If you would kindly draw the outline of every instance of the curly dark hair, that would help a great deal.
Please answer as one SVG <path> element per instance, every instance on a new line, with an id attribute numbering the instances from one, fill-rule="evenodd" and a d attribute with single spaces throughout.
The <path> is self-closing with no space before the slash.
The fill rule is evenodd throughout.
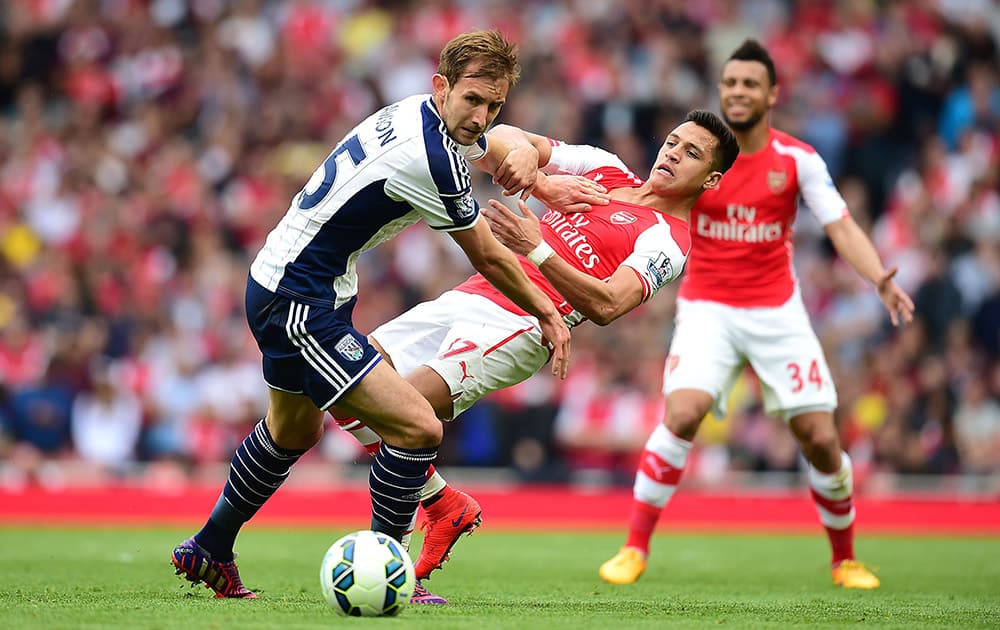
<path id="1" fill-rule="evenodd" d="M 737 60 L 742 61 L 753 61 L 758 62 L 765 66 L 771 86 L 775 86 L 777 82 L 775 66 L 773 61 L 766 48 L 755 39 L 746 39 L 730 56 L 727 61 Z"/>

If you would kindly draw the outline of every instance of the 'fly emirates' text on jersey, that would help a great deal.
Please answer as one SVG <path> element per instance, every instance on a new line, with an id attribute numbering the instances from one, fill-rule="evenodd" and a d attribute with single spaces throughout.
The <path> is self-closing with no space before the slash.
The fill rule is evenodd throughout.
<path id="1" fill-rule="evenodd" d="M 317 169 L 301 191 L 293 198 L 287 213 L 269 235 L 251 267 L 251 277 L 267 289 L 313 306 L 338 308 L 357 295 L 357 257 L 422 219 L 438 232 L 470 229 L 479 218 L 479 206 L 471 194 L 471 179 L 467 160 L 477 160 L 485 154 L 486 138 L 471 146 L 459 145 L 449 136 L 430 96 L 418 94 L 379 110 L 351 130 Z"/>
<path id="2" fill-rule="evenodd" d="M 690 247 L 688 224 L 682 220 L 662 214 L 648 207 L 613 200 L 606 206 L 597 206 L 589 213 L 565 214 L 549 209 L 541 219 L 542 238 L 558 255 L 579 271 L 605 281 L 621 266 L 627 266 L 636 273 L 643 286 L 643 301 L 647 300 L 663 286 L 681 275 Z M 543 169 L 545 173 L 582 175 L 601 184 L 608 190 L 641 185 L 642 181 L 633 174 L 616 155 L 595 147 L 583 145 L 567 145 L 550 140 L 553 145 L 550 161 Z M 552 300 L 568 325 L 577 325 L 585 319 L 579 312 L 575 311 L 532 263 L 519 254 L 518 259 L 529 278 Z M 498 291 L 478 273 L 455 289 L 461 291 L 485 296 L 505 309 L 522 315 L 526 313 Z"/>
<path id="3" fill-rule="evenodd" d="M 718 188 L 703 192 L 690 213 L 692 250 L 679 294 L 680 299 L 708 300 L 738 307 L 768 307 L 782 305 L 792 296 L 796 282 L 792 265 L 791 230 L 796 215 L 799 195 L 822 226 L 848 216 L 846 204 L 834 185 L 825 163 L 812 147 L 783 132 L 771 128 L 766 147 L 753 155 L 740 154 L 735 163 L 724 175 Z"/>

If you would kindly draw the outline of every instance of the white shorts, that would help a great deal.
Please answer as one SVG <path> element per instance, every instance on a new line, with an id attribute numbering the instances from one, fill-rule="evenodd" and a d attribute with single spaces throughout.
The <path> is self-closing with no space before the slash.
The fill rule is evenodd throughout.
<path id="1" fill-rule="evenodd" d="M 729 392 L 746 364 L 750 363 L 760 381 L 765 412 L 782 416 L 786 421 L 804 412 L 817 410 L 832 411 L 837 405 L 836 390 L 820 344 L 812 328 L 798 291 L 780 307 L 739 308 L 708 301 L 678 300 L 674 334 L 665 366 L 663 392 L 667 394 L 680 389 L 694 389 L 707 392 L 714 398 L 713 413 L 718 418 L 724 418 Z"/>
<path id="2" fill-rule="evenodd" d="M 385 351 L 398 372 L 404 377 L 422 365 L 427 365 L 444 379 L 454 399 L 454 418 L 488 393 L 519 383 L 539 371 L 549 359 L 549 349 L 541 344 L 541 332 L 536 318 L 514 314 L 482 296 L 456 291 L 449 291 L 434 300 L 420 304 L 376 329 L 371 335 Z"/>

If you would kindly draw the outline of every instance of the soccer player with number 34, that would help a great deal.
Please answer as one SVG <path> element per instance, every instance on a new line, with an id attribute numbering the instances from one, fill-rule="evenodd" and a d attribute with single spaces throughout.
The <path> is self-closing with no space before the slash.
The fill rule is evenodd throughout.
<path id="1" fill-rule="evenodd" d="M 896 269 L 886 271 L 871 241 L 853 220 L 822 159 L 810 146 L 769 126 L 769 111 L 779 97 L 774 65 L 767 51 L 757 41 L 747 40 L 725 62 L 719 87 L 722 114 L 740 142 L 740 156 L 715 190 L 706 191 L 691 210 L 691 251 L 679 294 L 676 325 L 664 372 L 665 420 L 650 436 L 640 458 L 634 486 L 628 538 L 619 552 L 598 570 L 604 581 L 620 584 L 634 583 L 645 570 L 651 536 L 661 511 L 676 490 L 697 430 L 711 408 L 722 418 L 728 393 L 742 369 L 749 362 L 761 383 L 766 412 L 784 418 L 809 462 L 808 476 L 812 497 L 831 544 L 833 582 L 845 588 L 878 588 L 880 580 L 853 556 L 853 484 L 850 457 L 842 451 L 832 413 L 837 404 L 836 390 L 818 340 L 812 329 L 792 270 L 791 230 L 800 197 L 822 225 L 839 255 L 875 286 L 895 326 L 912 320 L 913 302 L 893 281 Z"/>

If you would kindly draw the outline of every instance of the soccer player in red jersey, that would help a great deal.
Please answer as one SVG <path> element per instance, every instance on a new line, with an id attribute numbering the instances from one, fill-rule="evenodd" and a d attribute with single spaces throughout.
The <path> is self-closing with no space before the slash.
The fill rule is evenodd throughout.
<path id="1" fill-rule="evenodd" d="M 736 139 L 720 118 L 710 112 L 695 110 L 667 136 L 646 182 L 635 176 L 617 156 L 596 147 L 563 144 L 535 134 L 525 134 L 538 153 L 541 172 L 554 176 L 576 175 L 598 183 L 607 190 L 611 201 L 585 213 L 568 214 L 550 209 L 540 220 L 520 202 L 520 216 L 493 199 L 484 211 L 497 238 L 515 252 L 528 277 L 550 298 L 570 327 L 589 319 L 603 326 L 635 308 L 681 274 L 690 248 L 688 213 L 700 194 L 715 187 L 738 154 Z M 543 368 L 551 352 L 530 316 L 477 275 L 436 299 L 419 305 L 376 329 L 369 338 L 382 355 L 425 396 L 441 419 L 450 420 L 490 392 L 519 383 Z M 428 516 L 423 548 L 415 566 L 419 581 L 440 566 L 461 534 L 472 531 L 479 523 L 481 508 L 473 498 L 448 486 L 438 473 L 431 473 L 420 500 Z M 377 448 L 378 436 L 355 418 L 339 418 L 338 423 L 371 449 Z M 542 197 L 547 186 L 565 194 L 568 185 L 553 186 L 540 176 L 535 195 Z M 503 126 L 489 133 L 523 134 L 519 129 Z M 430 594 L 415 602 L 444 603 L 443 598 Z M 564 205 L 547 198 L 550 208 Z"/>
<path id="2" fill-rule="evenodd" d="M 832 413 L 837 403 L 835 387 L 818 340 L 811 327 L 792 268 L 791 230 L 800 197 L 821 224 L 839 255 L 874 285 L 894 325 L 912 320 L 913 302 L 893 281 L 896 269 L 886 270 L 869 238 L 854 222 L 823 161 L 811 146 L 769 126 L 769 112 L 779 97 L 774 65 L 764 46 L 748 39 L 726 61 L 719 86 L 722 115 L 736 134 L 741 149 L 738 159 L 716 188 L 703 194 L 690 212 L 692 250 L 679 294 L 676 326 L 664 372 L 665 420 L 650 436 L 641 455 L 634 486 L 628 537 L 620 552 L 600 567 L 600 577 L 611 583 L 630 584 L 645 570 L 651 536 L 661 512 L 675 491 L 700 422 L 711 409 L 721 418 L 729 391 L 746 364 L 751 365 L 760 380 L 766 412 L 784 418 L 809 462 L 808 477 L 812 496 L 832 548 L 833 582 L 846 588 L 877 588 L 880 580 L 854 557 L 851 458 L 842 451 Z"/>

